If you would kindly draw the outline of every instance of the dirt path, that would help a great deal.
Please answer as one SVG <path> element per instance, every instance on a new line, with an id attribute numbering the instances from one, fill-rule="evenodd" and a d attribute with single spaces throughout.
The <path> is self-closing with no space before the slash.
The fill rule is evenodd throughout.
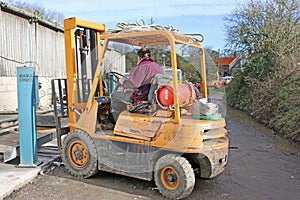
<path id="1" fill-rule="evenodd" d="M 231 110 L 227 119 L 227 128 L 229 132 L 230 142 L 230 155 L 228 167 L 222 175 L 212 180 L 197 179 L 194 191 L 188 199 L 254 199 L 258 200 L 269 199 L 279 200 L 283 199 L 290 200 L 298 200 L 300 196 L 300 159 L 299 149 L 289 144 L 284 140 L 273 135 L 271 131 L 259 124 L 254 122 L 245 115 L 237 111 Z M 55 167 L 52 172 L 44 176 L 40 176 L 31 183 L 6 198 L 19 200 L 30 199 L 68 199 L 72 200 L 79 199 L 115 199 L 114 191 L 118 191 L 133 194 L 128 199 L 164 199 L 155 188 L 154 183 L 112 174 L 101 172 L 94 177 L 86 180 L 77 180 L 70 176 L 63 167 Z M 109 191 L 109 196 L 105 196 L 105 191 Z"/>

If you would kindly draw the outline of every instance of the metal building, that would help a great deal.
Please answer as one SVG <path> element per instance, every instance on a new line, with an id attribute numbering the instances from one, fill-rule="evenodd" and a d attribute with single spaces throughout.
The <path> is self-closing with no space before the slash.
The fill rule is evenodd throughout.
<path id="1" fill-rule="evenodd" d="M 39 19 L 32 14 L 18 8 L 8 5 L 4 3 L 0 3 L 1 7 L 0 14 L 0 23 L 1 27 L 0 34 L 0 53 L 1 57 L 0 62 L 0 72 L 1 76 L 15 76 L 16 72 L 16 67 L 23 64 L 35 66 L 35 71 L 38 76 L 49 77 L 61 77 L 65 76 L 65 69 L 64 40 L 63 28 L 56 24 L 51 23 L 45 20 Z"/>
<path id="2" fill-rule="evenodd" d="M 65 62 L 64 39 L 63 29 L 60 25 L 49 22 L 38 18 L 34 15 L 16 7 L 0 2 L 0 26 L 2 27 L 0 30 L 0 94 L 3 98 L 0 98 L 0 111 L 11 110 L 17 110 L 16 89 L 16 68 L 20 66 L 33 66 L 35 69 L 35 73 L 39 78 L 42 88 L 40 92 L 40 97 L 41 105 L 45 106 L 49 106 L 51 102 L 51 96 L 50 81 L 54 78 L 61 78 L 65 77 Z"/>
<path id="3" fill-rule="evenodd" d="M 39 91 L 40 105 L 42 107 L 48 107 L 52 105 L 51 84 L 51 80 L 53 79 L 66 77 L 65 56 L 64 29 L 59 24 L 51 23 L 36 16 L 22 9 L 0 2 L 0 25 L 1 27 L 0 32 L 0 111 L 17 111 L 16 72 L 16 68 L 20 66 L 33 66 L 35 69 L 35 73 L 39 78 L 39 82 L 42 87 Z M 114 71 L 125 72 L 125 56 L 120 52 L 113 50 L 107 51 L 107 55 L 108 60 L 104 61 L 108 71 Z"/>

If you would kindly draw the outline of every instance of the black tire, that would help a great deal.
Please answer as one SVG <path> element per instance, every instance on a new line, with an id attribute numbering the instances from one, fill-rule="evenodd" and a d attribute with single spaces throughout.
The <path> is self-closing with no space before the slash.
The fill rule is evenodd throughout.
<path id="1" fill-rule="evenodd" d="M 170 199 L 181 199 L 186 197 L 190 195 L 193 190 L 195 183 L 195 176 L 191 165 L 185 158 L 178 155 L 173 154 L 169 154 L 162 157 L 156 162 L 155 167 L 154 175 L 155 183 L 159 190 L 162 195 Z"/>
<path id="2" fill-rule="evenodd" d="M 97 152 L 96 147 L 91 137 L 85 132 L 77 129 L 69 133 L 65 138 L 62 147 L 62 159 L 64 163 L 67 170 L 73 175 L 77 177 L 83 178 L 87 178 L 95 175 L 98 171 L 98 167 Z"/>

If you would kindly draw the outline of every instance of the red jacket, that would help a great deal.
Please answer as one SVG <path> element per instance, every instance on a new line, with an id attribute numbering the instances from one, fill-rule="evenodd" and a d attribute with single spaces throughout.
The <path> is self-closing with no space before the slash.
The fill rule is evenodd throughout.
<path id="1" fill-rule="evenodd" d="M 162 68 L 149 57 L 143 59 L 138 65 L 130 71 L 129 77 L 125 82 L 124 80 L 123 87 L 126 89 L 134 89 L 134 91 L 132 95 L 132 98 L 138 100 L 143 100 L 141 101 L 147 100 L 149 90 L 151 85 L 150 84 L 151 79 L 157 74 L 162 74 L 163 72 Z"/>

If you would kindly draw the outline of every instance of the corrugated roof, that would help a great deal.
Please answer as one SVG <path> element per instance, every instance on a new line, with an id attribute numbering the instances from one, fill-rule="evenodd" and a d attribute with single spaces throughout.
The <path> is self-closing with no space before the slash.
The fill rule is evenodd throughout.
<path id="1" fill-rule="evenodd" d="M 1 10 L 6 12 L 11 13 L 18 16 L 29 20 L 30 19 L 35 19 L 33 20 L 41 25 L 56 31 L 64 32 L 63 27 L 62 28 L 59 24 L 50 22 L 46 20 L 38 18 L 33 14 L 24 10 L 24 9 L 19 8 L 5 3 L 0 1 L 0 8 Z"/>

